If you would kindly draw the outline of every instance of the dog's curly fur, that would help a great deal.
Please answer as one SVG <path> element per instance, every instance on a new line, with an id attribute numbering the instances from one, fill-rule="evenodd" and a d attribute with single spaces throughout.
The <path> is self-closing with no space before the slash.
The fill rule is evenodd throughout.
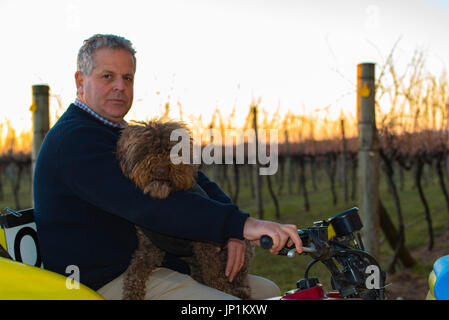
<path id="1" fill-rule="evenodd" d="M 134 122 L 123 129 L 117 145 L 117 158 L 125 176 L 132 180 L 144 193 L 157 198 L 166 198 L 171 192 L 190 189 L 196 183 L 198 166 L 182 163 L 175 165 L 170 160 L 170 151 L 177 141 L 170 141 L 171 132 L 176 129 L 183 129 L 191 135 L 185 124 L 178 122 L 171 122 L 155 120 L 146 122 Z M 246 248 L 244 265 L 231 284 L 224 274 L 227 259 L 227 248 L 217 252 L 216 244 L 191 240 L 193 256 L 188 257 L 182 257 L 189 265 L 191 272 L 190 276 L 199 282 L 243 299 L 249 299 L 251 294 L 248 282 L 248 275 L 249 263 L 254 253 L 254 247 L 250 242 L 245 240 Z M 136 300 L 145 298 L 146 290 L 146 282 L 155 268 L 160 265 L 165 253 L 160 249 L 144 234 L 140 228 L 136 227 L 139 242 L 125 277 L 123 299 L 129 299 Z M 190 145 L 192 150 L 192 138 L 190 138 Z"/>

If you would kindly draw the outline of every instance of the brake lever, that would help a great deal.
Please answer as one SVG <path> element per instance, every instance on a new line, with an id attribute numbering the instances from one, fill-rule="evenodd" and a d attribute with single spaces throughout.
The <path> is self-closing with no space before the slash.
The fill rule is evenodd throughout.
<path id="1" fill-rule="evenodd" d="M 311 246 L 303 246 L 302 248 L 302 252 L 305 253 L 317 253 L 318 251 L 316 247 L 312 242 L 310 245 Z"/>
<path id="2" fill-rule="evenodd" d="M 314 244 L 309 245 L 311 246 L 303 246 L 302 248 L 302 252 L 298 254 L 316 253 L 317 251 L 317 250 Z M 282 252 L 284 249 L 279 252 L 279 255 L 287 255 L 286 256 L 289 258 L 293 258 L 296 253 L 297 253 L 295 249 L 289 249 L 286 254 L 284 254 L 285 250 L 284 252 Z"/>

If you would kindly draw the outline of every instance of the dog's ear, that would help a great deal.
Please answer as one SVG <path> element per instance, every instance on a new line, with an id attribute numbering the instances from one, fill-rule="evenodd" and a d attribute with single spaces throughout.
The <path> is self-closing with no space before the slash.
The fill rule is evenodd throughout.
<path id="1" fill-rule="evenodd" d="M 132 171 L 136 164 L 144 159 L 147 153 L 148 146 L 151 144 L 151 135 L 148 139 L 146 132 L 147 131 L 145 127 L 141 125 L 129 125 L 122 130 L 117 144 L 116 156 L 118 160 L 122 170 L 126 177 L 130 177 Z"/>

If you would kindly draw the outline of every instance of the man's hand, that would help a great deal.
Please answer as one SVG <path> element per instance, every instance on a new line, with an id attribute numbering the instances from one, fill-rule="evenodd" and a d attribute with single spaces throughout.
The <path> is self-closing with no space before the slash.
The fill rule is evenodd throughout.
<path id="1" fill-rule="evenodd" d="M 245 223 L 243 233 L 244 238 L 251 241 L 255 241 L 258 246 L 260 246 L 260 239 L 262 235 L 269 235 L 273 240 L 273 245 L 270 251 L 273 254 L 278 254 L 281 249 L 286 245 L 291 246 L 294 244 L 296 248 L 296 252 L 301 253 L 302 251 L 302 242 L 298 234 L 296 225 L 288 224 L 280 224 L 275 222 L 256 219 L 249 217 Z"/>
<path id="2" fill-rule="evenodd" d="M 237 239 L 231 238 L 226 245 L 228 252 L 227 259 L 227 263 L 225 271 L 225 276 L 227 277 L 229 282 L 232 282 L 237 274 L 243 266 L 245 257 L 246 245 L 244 241 Z M 220 248 L 217 250 L 219 251 L 222 249 Z"/>

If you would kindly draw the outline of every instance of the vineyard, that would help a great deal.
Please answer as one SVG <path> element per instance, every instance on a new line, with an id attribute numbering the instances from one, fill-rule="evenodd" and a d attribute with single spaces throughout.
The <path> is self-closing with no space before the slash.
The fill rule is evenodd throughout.
<path id="1" fill-rule="evenodd" d="M 377 71 L 376 86 L 376 119 L 381 176 L 381 192 L 379 210 L 383 238 L 390 248 L 382 254 L 388 254 L 385 264 L 389 272 L 394 273 L 397 268 L 414 267 L 417 263 L 405 244 L 419 245 L 408 241 L 416 234 L 408 234 L 407 224 L 410 220 L 410 202 L 416 203 L 414 219 L 425 225 L 425 242 L 428 251 L 434 248 L 437 231 L 446 228 L 449 217 L 449 83 L 445 72 L 438 78 L 426 72 L 423 53 L 417 51 L 401 74 L 395 69 L 394 49 Z M 274 128 L 278 133 L 278 169 L 276 174 L 263 176 L 258 175 L 253 164 L 237 164 L 202 165 L 202 169 L 243 209 L 258 217 L 303 225 L 317 220 L 327 218 L 347 207 L 357 206 L 358 186 L 358 151 L 357 120 L 354 116 L 342 114 L 338 119 L 326 119 L 290 113 L 281 116 L 276 110 L 270 117 L 268 112 L 260 108 L 260 100 L 251 102 L 243 129 L 254 128 L 269 130 Z M 14 129 L 6 122 L 0 132 L 0 205 L 18 209 L 31 206 L 31 134 L 16 135 Z M 217 110 L 210 122 L 204 124 L 201 119 L 192 116 L 189 121 L 190 125 L 201 129 L 206 136 L 209 129 L 221 130 L 236 129 L 232 114 L 225 120 Z M 267 270 L 260 262 L 255 265 L 262 273 L 289 272 Z M 434 220 L 434 210 L 446 212 L 446 216 L 440 214 L 438 220 Z M 167 103 L 165 117 L 169 114 L 171 103 Z M 290 278 L 284 281 L 293 284 Z"/>

